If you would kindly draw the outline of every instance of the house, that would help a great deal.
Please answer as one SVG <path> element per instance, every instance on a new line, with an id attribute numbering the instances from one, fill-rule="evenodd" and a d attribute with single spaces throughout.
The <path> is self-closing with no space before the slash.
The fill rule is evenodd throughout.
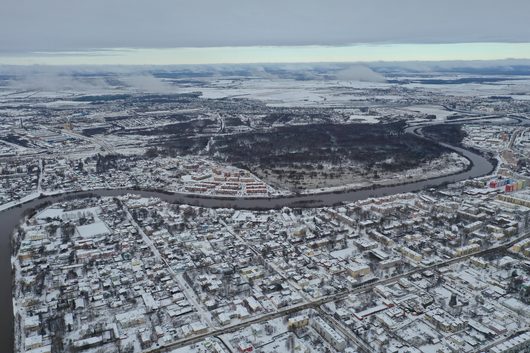
<path id="1" fill-rule="evenodd" d="M 309 324 L 309 317 L 306 315 L 300 315 L 293 317 L 288 320 L 288 329 L 291 330 L 297 329 L 305 327 Z"/>
<path id="2" fill-rule="evenodd" d="M 243 341 L 238 344 L 238 349 L 240 353 L 246 353 L 253 352 L 254 350 L 254 348 L 252 344 L 247 341 Z"/>

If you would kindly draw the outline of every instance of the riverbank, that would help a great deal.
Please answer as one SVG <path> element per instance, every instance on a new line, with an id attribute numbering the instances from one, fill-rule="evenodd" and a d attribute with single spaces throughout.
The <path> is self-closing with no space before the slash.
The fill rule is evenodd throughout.
<path id="1" fill-rule="evenodd" d="M 445 145 L 449 148 L 470 160 L 470 168 L 459 173 L 404 184 L 388 185 L 355 190 L 349 190 L 308 194 L 297 194 L 275 197 L 239 198 L 220 196 L 196 195 L 163 191 L 157 191 L 126 189 L 111 189 L 85 190 L 69 192 L 62 190 L 53 193 L 33 196 L 0 211 L 0 279 L 2 280 L 0 288 L 0 306 L 5 313 L 13 313 L 12 289 L 11 236 L 19 223 L 28 212 L 44 204 L 58 202 L 72 198 L 95 196 L 117 196 L 129 193 L 137 194 L 144 197 L 156 197 L 171 203 L 180 203 L 209 208 L 226 208 L 260 210 L 276 209 L 284 207 L 316 207 L 331 206 L 346 202 L 351 202 L 369 198 L 418 191 L 423 189 L 483 176 L 491 173 L 494 167 L 488 160 L 479 154 L 455 146 Z M 0 337 L 0 352 L 13 352 L 13 315 L 6 314 L 0 324 L 0 328 L 3 333 Z"/>

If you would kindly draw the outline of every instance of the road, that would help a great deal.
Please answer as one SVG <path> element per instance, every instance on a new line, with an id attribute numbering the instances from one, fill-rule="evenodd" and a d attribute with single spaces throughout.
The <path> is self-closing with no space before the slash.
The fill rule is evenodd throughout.
<path id="1" fill-rule="evenodd" d="M 357 345 L 359 347 L 366 353 L 377 353 L 373 349 L 360 338 L 355 335 L 352 331 L 345 327 L 337 320 L 331 315 L 325 311 L 320 307 L 318 307 L 317 310 L 321 316 L 325 318 L 332 323 L 334 328 L 341 332 L 346 338 Z"/>
<path id="2" fill-rule="evenodd" d="M 392 185 L 377 185 L 372 188 L 356 189 L 348 189 L 337 191 L 325 191 L 309 194 L 298 194 L 269 197 L 248 197 L 240 198 L 219 196 L 199 195 L 184 193 L 162 193 L 154 191 L 124 190 L 118 191 L 102 189 L 92 191 L 101 195 L 131 192 L 158 197 L 165 201 L 212 208 L 223 207 L 238 209 L 268 210 L 286 207 L 298 207 L 302 208 L 330 206 L 337 205 L 343 202 L 351 202 L 372 197 L 380 197 L 394 194 L 418 191 L 424 189 L 490 174 L 494 169 L 493 165 L 483 157 L 476 153 L 462 148 L 443 143 L 439 144 L 450 149 L 471 161 L 471 169 L 449 175 Z M 425 138 L 421 133 L 421 128 L 429 124 L 416 124 L 406 128 L 405 132 L 414 134 L 420 137 Z M 98 141 L 70 131 L 62 130 L 66 134 L 96 143 Z M 73 197 L 77 192 L 58 191 L 56 192 L 46 192 L 43 196 L 59 194 L 69 194 Z M 29 200 L 25 199 L 4 207 L 0 206 L 0 210 L 19 205 Z M 113 147 L 103 142 L 100 146 L 110 153 L 113 151 Z"/>
<path id="3" fill-rule="evenodd" d="M 220 115 L 222 114 L 216 113 L 216 119 L 219 123 L 220 127 L 219 126 L 218 134 L 221 134 L 225 132 L 225 120 L 223 116 Z"/>
<path id="4" fill-rule="evenodd" d="M 306 302 L 282 308 L 272 313 L 269 313 L 218 329 L 208 331 L 208 332 L 188 337 L 154 348 L 145 351 L 142 353 L 163 353 L 198 342 L 210 336 L 218 336 L 226 333 L 235 331 L 253 324 L 260 323 L 268 321 L 304 310 L 309 309 L 315 309 L 320 311 L 320 306 L 327 303 L 344 299 L 353 294 L 357 294 L 372 289 L 376 286 L 392 283 L 402 278 L 410 276 L 416 273 L 448 266 L 468 259 L 474 256 L 481 256 L 497 252 L 504 251 L 515 243 L 530 236 L 530 231 L 513 240 L 494 247 L 458 257 L 453 258 L 436 264 L 411 270 L 402 274 L 380 280 L 331 295 L 325 296 Z M 362 342 L 359 346 L 363 347 L 367 344 Z M 354 343 L 361 339 L 356 338 Z M 340 330 L 340 326 L 344 329 L 340 324 L 337 328 Z M 368 353 L 372 350 L 367 350 Z"/>
<path id="5" fill-rule="evenodd" d="M 44 174 L 44 163 L 43 159 L 39 159 L 39 172 L 37 190 L 37 192 L 39 195 L 42 191 L 42 181 Z"/>
<path id="6" fill-rule="evenodd" d="M 170 265 L 162 255 L 152 241 L 145 233 L 140 225 L 136 221 L 125 204 L 122 206 L 126 213 L 128 219 L 142 237 L 145 244 L 149 246 L 156 259 L 165 265 L 170 275 L 173 279 L 179 285 L 187 299 L 192 305 L 201 317 L 201 321 L 206 321 L 206 323 L 209 327 L 213 327 L 214 323 L 212 322 L 211 315 L 207 309 L 198 301 L 194 292 L 183 277 L 182 273 L 175 272 Z"/>
<path id="7" fill-rule="evenodd" d="M 66 135 L 89 142 L 100 147 L 101 149 L 110 154 L 116 153 L 115 152 L 114 146 L 113 146 L 107 142 L 100 138 L 96 138 L 85 136 L 76 132 L 69 130 L 64 129 L 60 131 L 60 132 Z"/>
<path id="8" fill-rule="evenodd" d="M 515 142 L 519 135 L 525 131 L 525 129 L 523 128 L 519 128 L 515 130 L 514 130 L 510 137 L 508 144 L 504 150 L 499 153 L 499 158 L 501 159 L 502 163 L 512 166 L 511 170 L 512 169 L 516 169 L 517 163 L 517 159 L 513 151 L 513 146 Z"/>
<path id="9" fill-rule="evenodd" d="M 488 351 L 490 349 L 496 345 L 506 341 L 510 339 L 512 337 L 519 334 L 522 334 L 530 330 L 530 329 L 529 325 L 527 327 L 511 332 L 505 334 L 495 340 L 491 343 L 485 346 L 480 347 L 472 351 L 471 353 L 480 353 Z"/>
<path id="10" fill-rule="evenodd" d="M 21 200 L 0 206 L 0 222 L 3 226 L 2 231 L 3 246 L 4 252 L 0 258 L 1 268 L 5 270 L 2 278 L 5 283 L 12 283 L 12 277 L 10 259 L 10 246 L 9 239 L 19 220 L 24 216 L 24 212 L 45 202 L 58 202 L 63 201 L 67 198 L 86 197 L 89 193 L 101 196 L 117 196 L 129 193 L 139 194 L 144 197 L 156 197 L 171 203 L 180 203 L 212 208 L 221 207 L 240 209 L 278 209 L 284 207 L 299 207 L 303 208 L 329 206 L 365 199 L 371 197 L 378 197 L 407 192 L 413 192 L 427 188 L 490 174 L 494 167 L 486 160 L 476 153 L 452 146 L 447 146 L 474 161 L 472 170 L 453 175 L 405 184 L 386 186 L 378 186 L 373 189 L 351 190 L 345 190 L 338 192 L 326 192 L 304 195 L 291 195 L 272 198 L 241 198 L 198 196 L 197 195 L 123 189 L 109 190 L 91 190 L 72 192 L 61 190 L 43 193 L 42 198 L 36 193 L 29 195 Z M 375 285 L 387 283 L 397 278 L 391 278 L 378 281 L 373 284 L 356 288 L 351 292 L 338 293 L 333 296 L 321 298 L 317 300 L 288 307 L 271 314 L 266 314 L 241 323 L 223 328 L 213 328 L 203 335 L 186 338 L 168 345 L 169 349 L 174 346 L 180 346 L 201 340 L 215 333 L 220 334 L 243 327 L 252 323 L 261 322 L 309 308 L 315 308 L 322 304 L 343 298 L 350 294 L 369 289 Z M 3 351 L 9 351 L 12 347 L 13 316 L 4 319 L 4 338 L 0 345 Z M 13 313 L 11 286 L 6 284 L 0 293 L 0 302 L 5 312 Z M 103 145 L 102 148 L 112 151 L 112 147 Z M 81 135 L 72 134 L 77 138 L 87 138 Z M 436 266 L 445 266 L 447 262 Z M 417 125 L 414 130 L 422 127 Z M 166 345 L 158 350 L 165 349 Z M 194 299 L 194 294 L 189 297 Z"/>
<path id="11" fill-rule="evenodd" d="M 230 234 L 248 247 L 263 264 L 265 264 L 293 288 L 300 292 L 297 292 L 307 301 L 311 299 L 302 291 L 298 285 L 291 280 L 279 269 L 277 267 L 273 262 L 267 262 L 260 253 L 256 250 L 254 246 L 248 242 L 236 232 L 221 219 L 220 222 Z"/>

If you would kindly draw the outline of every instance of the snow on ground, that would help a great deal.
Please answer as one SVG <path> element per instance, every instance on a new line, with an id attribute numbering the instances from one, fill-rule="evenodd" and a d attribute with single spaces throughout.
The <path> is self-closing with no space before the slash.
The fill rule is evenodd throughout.
<path id="1" fill-rule="evenodd" d="M 170 351 L 170 353 L 201 353 L 212 352 L 225 353 L 229 353 L 229 352 L 218 339 L 213 338 L 209 338 L 205 340 L 195 344 L 176 349 Z"/>
<path id="2" fill-rule="evenodd" d="M 55 100 L 57 101 L 46 102 L 35 104 L 35 107 L 51 108 L 55 108 L 67 106 L 73 106 L 88 105 L 91 103 L 89 102 L 76 101 L 66 100 Z"/>
<path id="3" fill-rule="evenodd" d="M 530 95 L 526 94 L 524 95 L 510 95 L 510 98 L 511 96 L 514 100 L 529 101 L 530 101 Z"/>
<path id="4" fill-rule="evenodd" d="M 455 84 L 434 84 L 412 83 L 403 86 L 412 89 L 421 89 L 439 93 L 450 94 L 456 96 L 461 96 L 484 97 L 496 95 L 501 95 L 503 96 L 510 92 L 518 93 L 519 92 L 528 92 L 530 89 L 530 80 L 516 80 L 518 81 L 511 80 L 509 81 L 507 76 L 507 81 L 501 81 L 493 83 L 485 83 L 479 84 L 475 83 Z"/>
<path id="5" fill-rule="evenodd" d="M 349 182 L 342 185 L 318 188 L 308 188 L 298 192 L 305 194 L 328 192 L 332 192 L 344 190 L 351 190 L 358 189 L 375 185 L 392 185 L 402 183 L 409 183 L 452 174 L 462 171 L 469 165 L 470 161 L 466 158 L 454 152 L 443 155 L 439 158 L 423 163 L 416 168 L 394 173 L 385 173 L 380 175 L 380 179 L 376 180 L 372 179 L 367 180 L 365 177 L 359 177 L 357 182 Z"/>
<path id="6" fill-rule="evenodd" d="M 445 121 L 448 116 L 454 115 L 454 112 L 446 110 L 443 106 L 435 105 L 412 105 L 401 110 L 422 113 L 420 114 L 435 115 L 436 117 L 436 121 Z"/>
<path id="7" fill-rule="evenodd" d="M 261 100 L 270 106 L 281 107 L 295 106 L 302 107 L 342 106 L 353 101 L 364 101 L 369 98 L 374 98 L 391 101 L 403 98 L 397 95 L 377 95 L 372 92 L 368 93 L 368 89 L 379 88 L 388 88 L 391 84 L 383 83 L 348 81 L 324 81 L 314 80 L 302 81 L 286 79 L 258 79 L 242 81 L 235 80 L 231 81 L 224 79 L 210 82 L 208 87 L 181 87 L 177 88 L 177 93 L 188 93 L 200 91 L 203 97 L 212 99 L 227 98 L 243 98 Z"/>
<path id="8" fill-rule="evenodd" d="M 358 115 L 352 114 L 354 115 L 350 115 L 348 122 L 353 122 L 351 123 L 357 122 L 361 122 L 366 123 L 375 124 L 380 122 L 380 118 L 379 116 L 367 115 Z"/>
<path id="9" fill-rule="evenodd" d="M 54 218 L 59 217 L 63 215 L 64 211 L 62 208 L 47 208 L 37 214 L 36 217 L 36 218 L 40 220 L 48 218 Z"/>

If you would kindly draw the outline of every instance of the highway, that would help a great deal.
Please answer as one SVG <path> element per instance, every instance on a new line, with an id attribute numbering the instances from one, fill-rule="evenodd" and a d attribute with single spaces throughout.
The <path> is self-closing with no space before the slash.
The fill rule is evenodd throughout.
<path id="1" fill-rule="evenodd" d="M 86 136 L 76 132 L 69 130 L 64 129 L 60 131 L 60 132 L 71 137 L 72 137 L 89 142 L 95 145 L 100 147 L 101 149 L 109 154 L 111 154 L 115 153 L 114 147 L 109 143 L 100 138 L 95 138 Z"/>

